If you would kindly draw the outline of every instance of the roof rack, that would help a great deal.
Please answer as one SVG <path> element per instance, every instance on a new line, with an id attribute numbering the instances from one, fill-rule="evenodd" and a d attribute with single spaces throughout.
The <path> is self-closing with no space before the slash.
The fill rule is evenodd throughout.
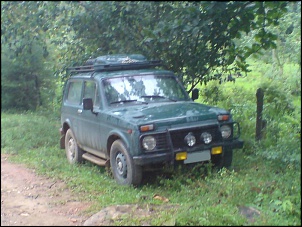
<path id="1" fill-rule="evenodd" d="M 92 71 L 99 72 L 110 71 L 125 70 L 140 69 L 144 69 L 162 65 L 160 60 L 154 60 L 148 61 L 143 55 L 137 54 L 133 54 L 131 55 L 111 55 L 101 56 L 94 59 L 88 59 L 85 64 L 86 65 L 71 67 L 67 68 L 67 72 L 71 73 L 88 72 L 94 72 Z"/>

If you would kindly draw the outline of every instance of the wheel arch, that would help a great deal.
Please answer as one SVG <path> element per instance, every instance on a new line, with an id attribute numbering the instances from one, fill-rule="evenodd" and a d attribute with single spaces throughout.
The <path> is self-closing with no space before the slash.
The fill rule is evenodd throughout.
<path id="1" fill-rule="evenodd" d="M 111 132 L 107 140 L 107 153 L 110 158 L 110 150 L 113 143 L 115 141 L 119 139 L 125 144 L 125 148 L 129 151 L 130 146 L 129 141 L 124 134 L 120 133 L 116 131 L 112 131 L 114 132 Z"/>
<path id="2" fill-rule="evenodd" d="M 68 122 L 64 122 L 61 129 L 60 130 L 61 135 L 60 142 L 60 147 L 61 149 L 65 149 L 65 138 L 67 130 L 70 128 L 70 124 Z"/>
<path id="3" fill-rule="evenodd" d="M 68 122 L 64 122 L 63 125 L 62 130 L 63 128 L 63 132 L 65 135 L 67 131 L 70 127 L 70 123 Z"/>

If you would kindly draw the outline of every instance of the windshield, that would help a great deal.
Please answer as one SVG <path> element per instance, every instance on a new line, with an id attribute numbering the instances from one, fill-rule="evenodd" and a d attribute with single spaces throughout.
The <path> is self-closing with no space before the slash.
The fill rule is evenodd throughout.
<path id="1" fill-rule="evenodd" d="M 139 75 L 135 76 L 129 76 L 125 77 L 111 78 L 104 80 L 103 84 L 106 98 L 109 105 L 117 104 L 134 103 L 165 102 L 170 101 L 174 102 L 184 100 L 189 100 L 188 94 L 185 92 L 177 81 L 174 76 L 164 75 Z"/>

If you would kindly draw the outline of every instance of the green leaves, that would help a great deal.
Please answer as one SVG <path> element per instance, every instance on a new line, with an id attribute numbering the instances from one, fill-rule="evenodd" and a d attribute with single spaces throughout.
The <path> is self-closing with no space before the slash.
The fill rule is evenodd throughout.
<path id="1" fill-rule="evenodd" d="M 288 7 L 288 2 L 177 2 L 118 2 L 112 1 L 98 2 L 76 2 L 70 1 L 64 2 L 2 2 L 1 43 L 6 43 L 13 55 L 20 57 L 25 52 L 31 53 L 33 45 L 39 45 L 43 47 L 42 60 L 52 59 L 52 67 L 58 72 L 63 72 L 67 65 L 81 64 L 90 57 L 95 57 L 106 54 L 123 53 L 141 53 L 151 59 L 162 59 L 167 69 L 174 71 L 185 83 L 188 90 L 192 90 L 198 83 L 216 79 L 211 75 L 217 72 L 222 74 L 234 72 L 239 69 L 244 73 L 249 71 L 246 58 L 256 53 L 276 47 L 277 36 L 275 30 L 267 29 L 279 24 Z M 245 39 L 248 34 L 249 38 L 247 42 L 240 41 Z M 64 74 L 58 73 L 60 77 L 64 80 Z M 234 61 L 239 57 L 241 61 Z"/>

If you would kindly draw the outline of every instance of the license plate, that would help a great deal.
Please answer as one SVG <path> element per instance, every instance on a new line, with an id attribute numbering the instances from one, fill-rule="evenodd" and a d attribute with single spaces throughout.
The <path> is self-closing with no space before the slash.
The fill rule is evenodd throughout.
<path id="1" fill-rule="evenodd" d="M 187 158 L 188 159 L 184 160 L 184 164 L 194 163 L 196 162 L 207 161 L 211 159 L 211 157 L 210 150 L 206 150 L 204 151 L 189 153 L 187 154 Z"/>

